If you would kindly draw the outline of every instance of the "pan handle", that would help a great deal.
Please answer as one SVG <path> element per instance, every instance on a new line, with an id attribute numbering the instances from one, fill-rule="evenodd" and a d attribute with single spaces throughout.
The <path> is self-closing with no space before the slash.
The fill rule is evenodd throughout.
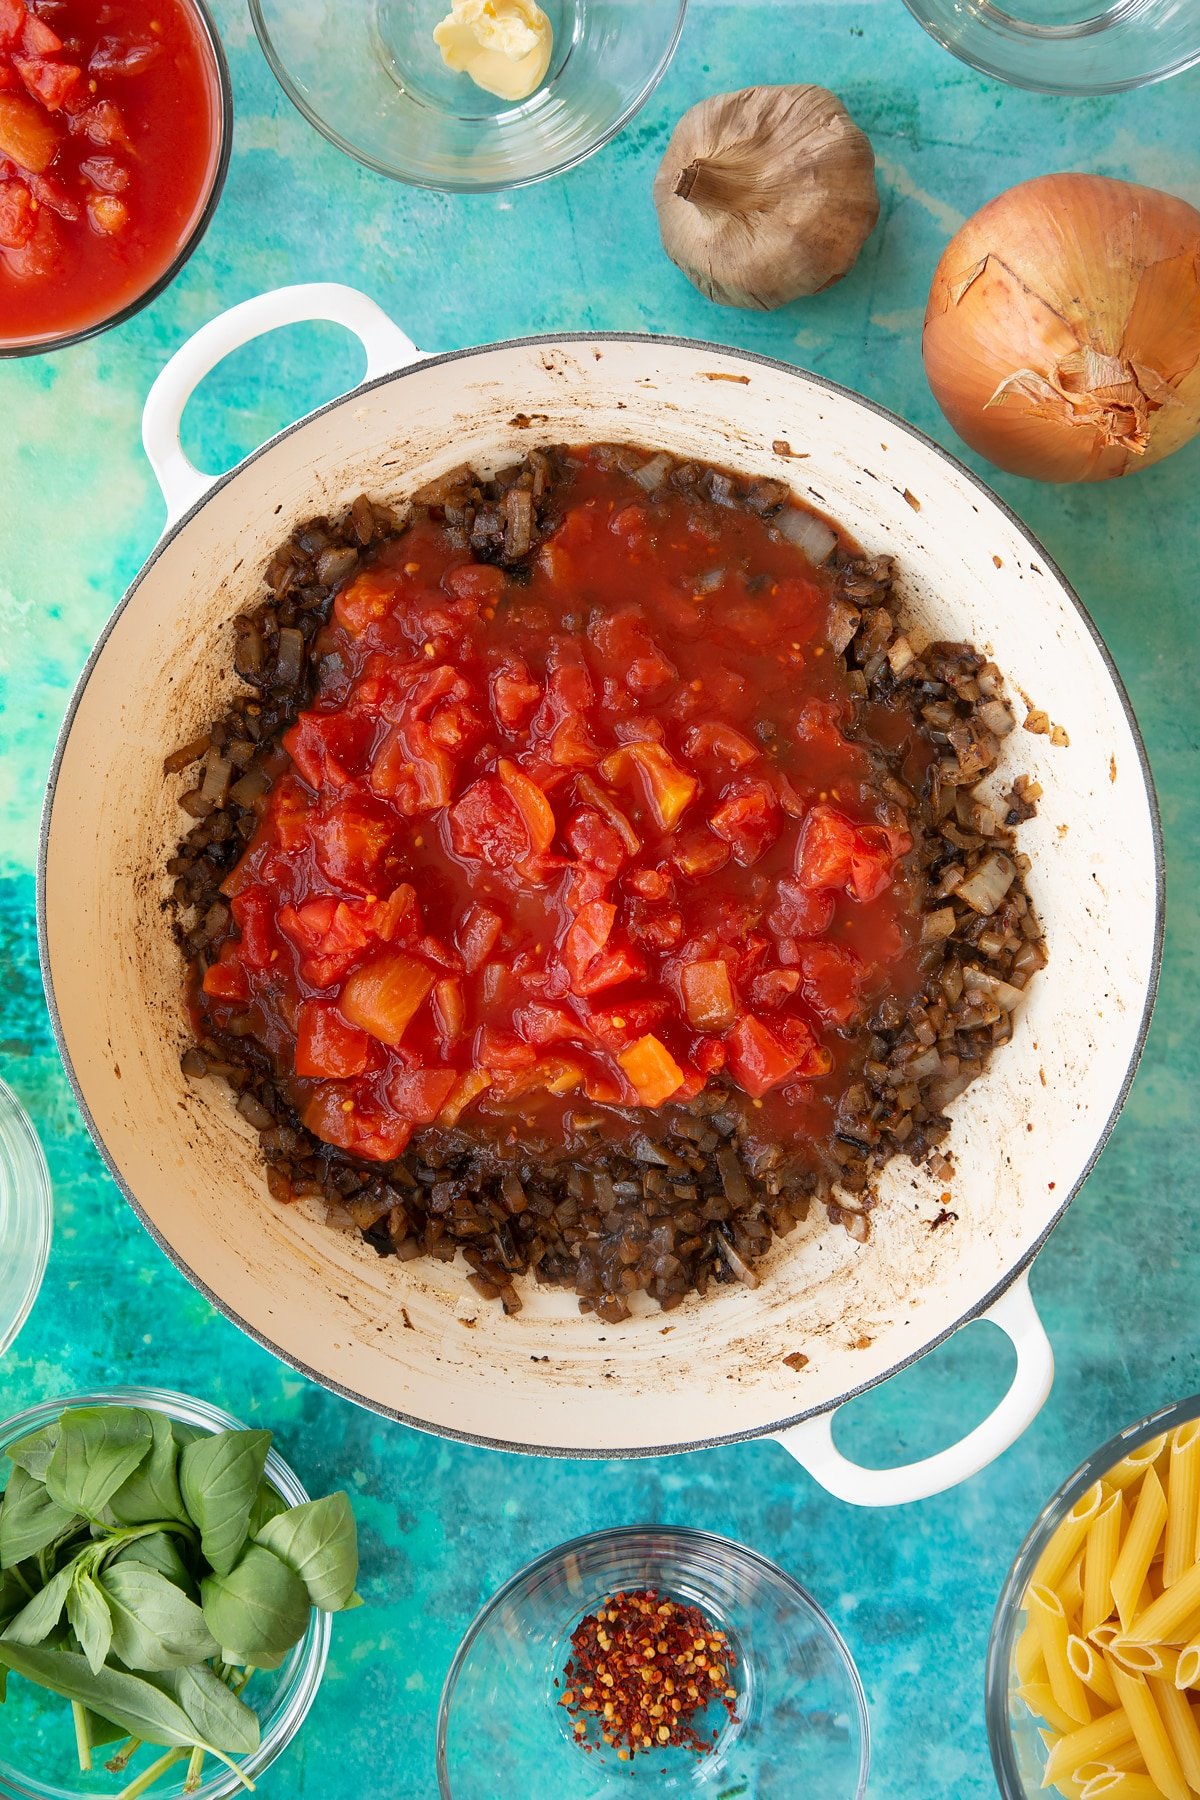
<path id="1" fill-rule="evenodd" d="M 1054 1353 L 1031 1295 L 1026 1270 L 982 1317 L 999 1326 L 1011 1340 L 1017 1353 L 1017 1368 L 1010 1388 L 993 1412 L 959 1442 L 913 1464 L 878 1470 L 865 1468 L 844 1457 L 833 1444 L 832 1426 L 835 1408 L 777 1434 L 777 1439 L 822 1487 L 846 1503 L 864 1506 L 889 1506 L 926 1499 L 962 1482 L 991 1463 L 1029 1427 L 1048 1397 L 1054 1376 Z"/>
<path id="2" fill-rule="evenodd" d="M 364 382 L 411 364 L 423 355 L 375 302 L 356 289 L 337 283 L 312 283 L 280 288 L 248 299 L 212 319 L 183 344 L 158 375 L 149 392 L 143 412 L 142 442 L 166 501 L 169 525 L 192 508 L 218 478 L 197 470 L 181 449 L 180 424 L 185 406 L 200 381 L 228 354 L 267 332 L 287 324 L 327 320 L 345 326 L 358 337 L 368 355 Z"/>

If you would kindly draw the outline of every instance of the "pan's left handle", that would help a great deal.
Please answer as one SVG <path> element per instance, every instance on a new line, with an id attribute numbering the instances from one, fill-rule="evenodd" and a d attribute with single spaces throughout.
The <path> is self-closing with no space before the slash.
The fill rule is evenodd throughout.
<path id="1" fill-rule="evenodd" d="M 166 501 L 169 525 L 195 505 L 217 478 L 198 470 L 185 455 L 180 442 L 180 424 L 187 402 L 202 379 L 228 354 L 271 330 L 293 323 L 328 321 L 343 325 L 358 337 L 368 357 L 364 382 L 416 362 L 423 354 L 374 301 L 356 289 L 337 283 L 310 283 L 277 289 L 240 303 L 205 324 L 173 355 L 150 388 L 143 413 L 142 442 Z"/>

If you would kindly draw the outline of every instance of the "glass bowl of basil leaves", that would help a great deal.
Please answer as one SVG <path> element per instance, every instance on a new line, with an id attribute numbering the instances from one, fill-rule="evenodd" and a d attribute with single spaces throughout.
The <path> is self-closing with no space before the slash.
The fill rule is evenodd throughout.
<path id="1" fill-rule="evenodd" d="M 0 1425 L 0 1795 L 3 1800 L 71 1800 L 99 1795 L 166 1800 L 185 1793 L 212 1800 L 244 1791 L 293 1738 L 316 1696 L 328 1656 L 332 1612 L 356 1604 L 357 1553 L 353 1515 L 344 1493 L 314 1501 L 271 1445 L 270 1431 L 249 1431 L 206 1402 L 157 1389 L 126 1386 L 43 1402 Z"/>

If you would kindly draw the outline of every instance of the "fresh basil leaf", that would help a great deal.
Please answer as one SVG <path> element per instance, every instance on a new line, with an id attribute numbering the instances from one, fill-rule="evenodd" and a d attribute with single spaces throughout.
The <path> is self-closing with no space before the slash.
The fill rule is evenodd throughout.
<path id="1" fill-rule="evenodd" d="M 132 1563 L 110 1565 L 98 1584 L 108 1604 L 112 1622 L 112 1651 L 128 1668 L 154 1674 L 217 1656 L 220 1646 L 209 1633 L 202 1610 L 159 1572 Z"/>
<path id="2" fill-rule="evenodd" d="M 56 1419 L 38 1431 L 8 1446 L 5 1453 L 14 1464 L 22 1468 L 37 1481 L 44 1484 L 46 1472 L 60 1435 L 60 1422 Z"/>
<path id="3" fill-rule="evenodd" d="M 165 1747 L 188 1747 L 196 1744 L 196 1732 L 188 1716 L 172 1696 L 141 1677 L 106 1666 L 94 1675 L 82 1654 L 63 1650 L 56 1651 L 19 1645 L 0 1639 L 0 1664 L 69 1701 L 79 1703 L 145 1743 Z"/>
<path id="4" fill-rule="evenodd" d="M 105 1663 L 111 1646 L 113 1631 L 112 1617 L 105 1597 L 93 1575 L 87 1569 L 76 1569 L 66 1596 L 66 1611 L 76 1637 L 93 1673 L 97 1672 Z"/>
<path id="5" fill-rule="evenodd" d="M 124 1726 L 116 1724 L 89 1708 L 85 1708 L 89 1744 L 95 1748 L 125 1739 L 130 1735 Z"/>
<path id="6" fill-rule="evenodd" d="M 257 1714 L 222 1681 L 207 1664 L 178 1669 L 171 1674 L 170 1685 L 176 1699 L 193 1723 L 199 1738 L 214 1748 L 236 1755 L 248 1755 L 259 1747 L 260 1725 Z"/>
<path id="7" fill-rule="evenodd" d="M 150 1417 L 139 1409 L 110 1405 L 70 1410 L 61 1417 L 59 1439 L 47 1468 L 45 1484 L 51 1499 L 94 1521 L 114 1493 L 144 1460 L 154 1440 Z"/>
<path id="8" fill-rule="evenodd" d="M 121 1525 L 135 1525 L 162 1520 L 188 1521 L 179 1486 L 177 1470 L 179 1452 L 168 1419 L 161 1413 L 150 1411 L 145 1415 L 150 1421 L 153 1437 L 149 1455 L 109 1498 L 106 1511 Z"/>
<path id="9" fill-rule="evenodd" d="M 200 1530 L 203 1555 L 219 1576 L 231 1572 L 248 1538 L 250 1513 L 261 1481 L 272 1435 L 269 1431 L 226 1430 L 194 1441 L 182 1450 L 179 1460 L 179 1478 L 183 1498 L 190 1516 Z"/>
<path id="10" fill-rule="evenodd" d="M 252 1539 L 257 1538 L 263 1527 L 272 1519 L 288 1509 L 288 1504 L 269 1481 L 264 1479 L 259 1485 L 251 1511 L 249 1522 L 249 1535 Z"/>
<path id="11" fill-rule="evenodd" d="M 0 1569 L 7 1569 L 46 1548 L 78 1522 L 78 1512 L 54 1501 L 42 1485 L 18 1465 L 11 1474 L 0 1508 Z"/>
<path id="12" fill-rule="evenodd" d="M 257 1534 L 256 1541 L 274 1552 L 303 1582 L 312 1605 L 329 1613 L 343 1609 L 353 1597 L 358 1570 L 358 1556 L 355 1519 L 347 1494 L 339 1492 L 324 1498 L 300 1504 L 271 1519 Z"/>
<path id="13" fill-rule="evenodd" d="M 5 1641 L 28 1645 L 39 1645 L 58 1625 L 75 1573 L 74 1562 L 65 1566 L 43 1587 L 39 1590 L 13 1618 L 5 1629 L 3 1636 Z"/>
<path id="14" fill-rule="evenodd" d="M 264 1657 L 278 1657 L 294 1646 L 306 1631 L 311 1610 L 307 1591 L 298 1576 L 274 1553 L 260 1545 L 251 1545 L 231 1572 L 209 1576 L 200 1585 L 205 1622 L 222 1649 L 225 1660 L 265 1667 Z"/>
<path id="15" fill-rule="evenodd" d="M 132 1564 L 155 1570 L 191 1598 L 195 1597 L 195 1581 L 188 1567 L 181 1556 L 174 1537 L 164 1532 L 154 1532 L 125 1544 L 110 1558 L 109 1567 Z"/>

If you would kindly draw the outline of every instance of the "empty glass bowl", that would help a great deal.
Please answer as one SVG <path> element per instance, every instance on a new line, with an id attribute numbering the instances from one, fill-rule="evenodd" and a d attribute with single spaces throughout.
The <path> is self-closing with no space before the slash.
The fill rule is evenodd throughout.
<path id="1" fill-rule="evenodd" d="M 162 1752 L 144 1749 L 120 1778 L 105 1771 L 104 1760 L 118 1745 L 96 1748 L 93 1773 L 79 1772 L 70 1706 L 63 1700 L 14 1676 L 9 1678 L 0 1743 L 0 1800 L 93 1800 L 113 1795 Z M 275 1673 L 256 1672 L 245 1696 L 261 1717 L 261 1746 L 238 1761 L 251 1783 L 279 1755 L 300 1728 L 316 1696 L 326 1665 L 331 1632 L 330 1614 L 313 1611 L 307 1633 Z M 155 1408 L 198 1435 L 238 1426 L 237 1420 L 203 1401 L 156 1388 L 115 1387 L 42 1402 L 0 1424 L 0 1482 L 5 1481 L 10 1466 L 1 1455 L 7 1445 L 45 1426 L 69 1407 L 117 1404 Z M 236 1774 L 208 1758 L 201 1785 L 193 1791 L 193 1800 L 226 1800 L 245 1791 Z M 310 1498 L 294 1471 L 271 1449 L 264 1474 L 290 1506 Z M 182 1763 L 153 1785 L 154 1800 L 176 1800 L 184 1791 L 187 1763 Z"/>
<path id="2" fill-rule="evenodd" d="M 1200 7 L 1195 0 L 904 0 L 912 14 L 939 43 L 976 69 L 1016 86 L 1056 94 L 1100 94 L 1138 87 L 1183 71 L 1200 60 Z"/>
<path id="3" fill-rule="evenodd" d="M 1024 1598 L 1043 1550 L 1077 1500 L 1119 1462 L 1146 1442 L 1200 1416 L 1200 1394 L 1166 1406 L 1127 1428 L 1087 1458 L 1045 1505 L 1025 1541 L 1001 1593 L 993 1622 L 987 1661 L 985 1707 L 992 1761 L 1002 1800 L 1041 1800 L 1047 1753 L 1038 1731 L 1043 1721 L 1034 1717 L 1017 1694 L 1019 1679 L 1015 1664 L 1016 1644 L 1026 1620 Z"/>
<path id="4" fill-rule="evenodd" d="M 37 1297 L 45 1270 L 52 1232 L 52 1201 L 50 1180 L 40 1142 L 24 1109 L 7 1084 L 0 1080 L 0 1356 L 11 1345 Z"/>
<path id="5" fill-rule="evenodd" d="M 520 102 L 503 101 L 478 88 L 468 76 L 446 68 L 432 30 L 451 8 L 446 0 L 250 0 L 251 13 L 265 56 L 284 90 L 303 115 L 336 146 L 382 174 L 419 186 L 451 191 L 494 190 L 524 185 L 560 172 L 581 161 L 615 135 L 649 97 L 671 60 L 682 26 L 687 0 L 541 0 L 555 35 L 547 77 L 534 93 Z"/>
<path id="6" fill-rule="evenodd" d="M 462 1641 L 443 1687 L 437 1729 L 437 1766 L 441 1800 L 496 1800 L 496 1795 L 546 1793 L 558 1800 L 596 1800 L 611 1794 L 718 1796 L 741 1793 L 759 1800 L 794 1800 L 801 1794 L 828 1800 L 862 1800 L 868 1776 L 869 1731 L 863 1690 L 846 1644 L 817 1603 L 785 1573 L 749 1548 L 700 1531 L 669 1527 L 629 1527 L 578 1538 L 551 1551 L 517 1574 L 484 1606 Z M 675 1747 L 622 1760 L 601 1744 L 586 1752 L 574 1739 L 571 1720 L 559 1702 L 572 1631 L 610 1594 L 647 1588 L 700 1609 L 714 1627 L 725 1632 L 736 1656 L 734 1720 L 716 1705 L 704 1717 L 704 1731 L 718 1730 L 709 1755 Z"/>

